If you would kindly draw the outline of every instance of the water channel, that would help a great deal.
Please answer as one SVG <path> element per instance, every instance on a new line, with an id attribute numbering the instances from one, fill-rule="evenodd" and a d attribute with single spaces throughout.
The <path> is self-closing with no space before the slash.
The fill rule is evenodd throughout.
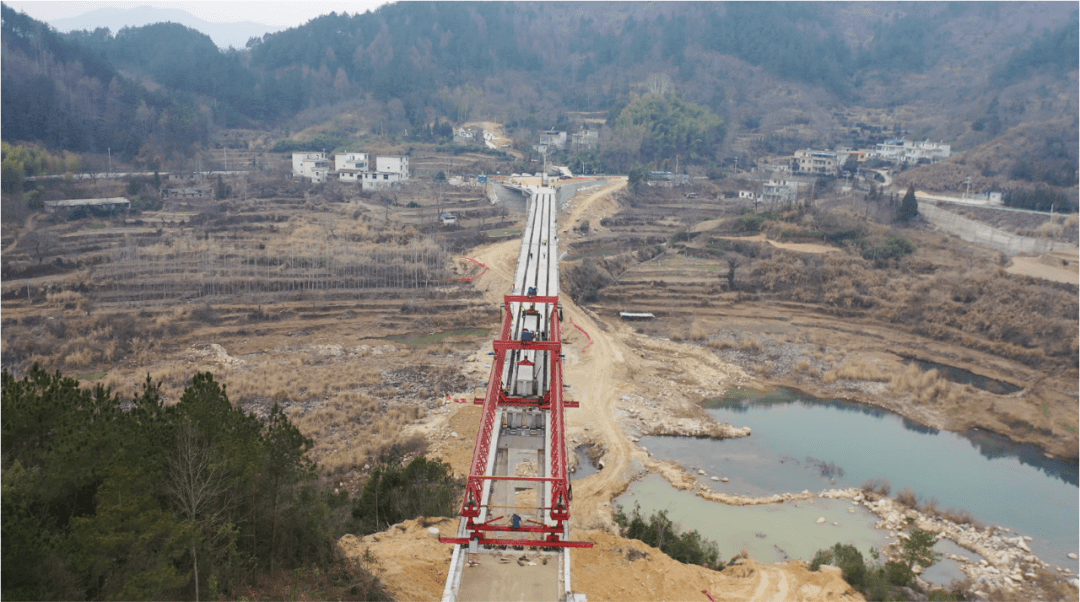
<path id="1" fill-rule="evenodd" d="M 889 479 L 893 495 L 909 486 L 923 500 L 936 499 L 939 507 L 966 510 L 981 522 L 1001 525 L 1034 538 L 1029 545 L 1048 564 L 1077 569 L 1077 561 L 1066 556 L 1077 551 L 1080 516 L 1076 465 L 1045 457 L 1036 447 L 1015 444 L 994 434 L 976 431 L 962 435 L 921 426 L 895 414 L 853 402 L 817 399 L 792 389 L 777 389 L 767 392 L 732 390 L 727 397 L 705 404 L 716 420 L 753 428 L 750 438 L 718 440 L 677 437 L 644 437 L 640 442 L 656 458 L 676 460 L 692 473 L 703 469 L 707 474 L 697 479 L 719 492 L 757 496 L 855 486 L 871 479 Z M 616 502 L 628 508 L 638 501 L 646 514 L 665 508 L 672 519 L 720 543 L 722 556 L 728 558 L 745 546 L 756 559 L 775 562 L 789 557 L 809 560 L 815 551 L 838 541 L 855 544 L 866 553 L 869 547 L 882 547 L 886 534 L 871 527 L 877 518 L 860 506 L 849 513 L 850 501 L 815 499 L 812 503 L 738 507 L 707 501 L 677 490 L 658 477 L 650 477 L 634 483 Z M 961 575 L 946 560 L 936 571 L 939 584 Z M 727 484 L 710 480 L 713 476 L 729 478 Z M 966 549 L 962 555 L 979 559 Z"/>

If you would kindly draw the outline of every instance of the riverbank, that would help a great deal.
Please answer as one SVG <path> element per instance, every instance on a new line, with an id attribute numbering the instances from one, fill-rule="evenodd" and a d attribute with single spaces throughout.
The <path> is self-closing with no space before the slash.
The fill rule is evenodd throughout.
<path id="1" fill-rule="evenodd" d="M 1046 454 L 1077 464 L 1080 459 L 1080 411 L 1076 369 L 1066 374 L 1048 373 L 968 347 L 930 340 L 869 321 L 839 319 L 809 310 L 800 305 L 738 304 L 722 308 L 714 317 L 696 319 L 687 332 L 674 331 L 673 337 L 709 349 L 725 363 L 742 369 L 748 375 L 738 386 L 765 390 L 775 387 L 792 387 L 821 398 L 841 398 L 888 410 L 924 426 L 961 433 L 974 428 L 996 433 L 1014 442 L 1036 445 Z M 1018 389 L 1008 394 L 995 393 L 951 378 L 958 372 Z M 937 370 L 921 369 L 915 362 L 940 366 Z"/>
<path id="2" fill-rule="evenodd" d="M 971 552 L 974 557 L 948 553 L 947 558 L 956 562 L 967 579 L 964 590 L 980 599 L 1045 599 L 1076 598 L 1078 585 L 1077 575 L 1072 568 L 1051 565 L 1034 554 L 1028 544 L 1033 538 L 1014 534 L 1010 529 L 995 525 L 986 526 L 956 521 L 944 516 L 928 513 L 876 492 L 853 488 L 828 489 L 815 493 L 810 491 L 792 492 L 763 496 L 750 496 L 722 493 L 699 481 L 696 476 L 673 460 L 650 460 L 639 478 L 651 473 L 660 475 L 673 487 L 708 501 L 734 506 L 757 506 L 806 503 L 818 499 L 851 501 L 850 513 L 862 506 L 878 517 L 875 528 L 887 533 L 888 542 L 881 550 L 885 559 L 899 560 L 900 545 L 910 529 L 917 528 L 937 534 L 939 539 L 946 539 Z M 832 544 L 822 539 L 821 549 Z M 924 589 L 930 587 L 923 581 Z"/>

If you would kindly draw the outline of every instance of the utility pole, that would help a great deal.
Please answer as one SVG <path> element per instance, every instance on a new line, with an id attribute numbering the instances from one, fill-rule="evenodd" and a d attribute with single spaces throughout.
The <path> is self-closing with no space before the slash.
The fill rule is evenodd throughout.
<path id="1" fill-rule="evenodd" d="M 111 175 L 111 147 L 107 147 L 108 157 L 108 171 Z"/>

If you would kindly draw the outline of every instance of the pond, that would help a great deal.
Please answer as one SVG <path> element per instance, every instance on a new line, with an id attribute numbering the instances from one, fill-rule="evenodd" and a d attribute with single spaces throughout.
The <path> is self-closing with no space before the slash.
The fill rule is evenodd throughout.
<path id="1" fill-rule="evenodd" d="M 940 508 L 964 509 L 980 521 L 1005 526 L 1035 539 L 1029 545 L 1045 562 L 1077 570 L 1077 562 L 1065 556 L 1077 550 L 1080 525 L 1076 465 L 1045 457 L 1036 447 L 1015 444 L 1002 437 L 978 431 L 962 435 L 921 426 L 895 414 L 853 402 L 817 399 L 792 389 L 776 389 L 766 393 L 736 390 L 705 405 L 716 420 L 753 428 L 748 438 L 721 440 L 647 436 L 640 441 L 656 457 L 678 461 L 691 472 L 706 471 L 698 480 L 719 492 L 759 496 L 798 491 L 855 486 L 872 479 L 889 479 L 893 495 L 909 486 L 923 500 L 936 499 Z M 730 507 L 713 503 L 715 519 L 724 534 L 741 528 L 738 522 L 752 520 L 745 517 L 733 521 Z M 651 492 L 680 507 L 696 497 L 670 488 L 670 493 Z M 796 523 L 807 533 L 820 533 L 813 521 L 805 524 L 801 517 Z M 842 540 L 829 536 L 814 544 L 821 548 Z M 644 500 L 638 490 L 645 485 L 636 482 L 627 494 Z M 711 476 L 728 477 L 728 483 L 711 481 Z M 686 517 L 696 523 L 701 517 Z"/>

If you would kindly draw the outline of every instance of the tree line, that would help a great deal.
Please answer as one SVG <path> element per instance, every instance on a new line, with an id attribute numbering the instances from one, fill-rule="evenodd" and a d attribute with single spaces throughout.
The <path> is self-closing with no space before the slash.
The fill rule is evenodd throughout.
<path id="1" fill-rule="evenodd" d="M 149 377 L 140 396 L 126 401 L 103 387 L 81 388 L 77 380 L 34 366 L 23 379 L 2 372 L 2 591 L 4 599 L 213 599 L 232 596 L 261 577 L 303 567 L 327 568 L 341 561 L 334 541 L 345 532 L 369 533 L 420 513 L 451 514 L 462 490 L 445 464 L 417 457 L 404 467 L 398 454 L 385 455 L 361 495 L 356 500 L 322 482 L 317 465 L 306 456 L 313 443 L 299 431 L 276 403 L 264 419 L 233 406 L 224 387 L 209 373 L 196 374 L 177 404 L 167 406 Z M 338 593 L 354 599 L 373 595 L 372 580 L 353 570 Z"/>
<path id="2" fill-rule="evenodd" d="M 659 71 L 686 88 L 722 54 L 736 57 L 779 77 L 819 85 L 842 99 L 854 99 L 868 73 L 927 70 L 950 51 L 944 24 L 968 11 L 992 11 L 983 4 L 913 7 L 901 18 L 880 16 L 870 41 L 857 48 L 843 38 L 837 6 L 809 3 L 710 3 L 679 5 L 661 12 L 597 5 L 567 17 L 565 7 L 504 2 L 394 3 L 360 14 L 329 13 L 300 26 L 252 39 L 244 49 L 218 50 L 208 36 L 176 23 L 161 23 L 112 32 L 105 28 L 61 34 L 5 5 L 3 9 L 3 124 L 5 140 L 40 141 L 48 147 L 138 157 L 150 163 L 189 154 L 217 127 L 267 127 L 314 108 L 341 106 L 364 116 L 373 131 L 395 136 L 428 130 L 422 137 L 435 137 L 430 124 L 439 116 L 462 122 L 482 115 L 512 122 L 533 117 L 550 118 L 557 109 L 604 110 L 631 102 L 631 83 Z M 1075 69 L 1076 28 L 1067 25 L 1014 52 L 999 70 L 1010 83 L 1040 72 Z M 723 91 L 714 89 L 691 99 L 722 115 L 730 103 Z M 120 69 L 148 77 L 163 87 L 154 92 L 120 75 Z"/>

